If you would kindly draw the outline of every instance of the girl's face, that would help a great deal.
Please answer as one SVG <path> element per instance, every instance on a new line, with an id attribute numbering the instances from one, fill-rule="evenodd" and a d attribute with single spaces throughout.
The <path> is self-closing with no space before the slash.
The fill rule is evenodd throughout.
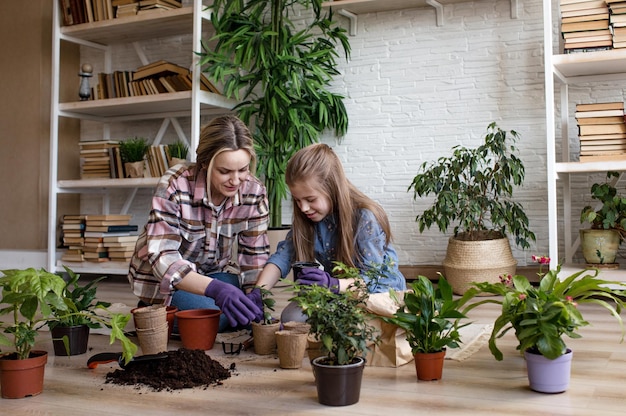
<path id="1" fill-rule="evenodd" d="M 314 222 L 319 222 L 331 213 L 331 203 L 328 197 L 323 194 L 315 185 L 315 181 L 311 179 L 308 180 L 296 182 L 289 188 L 294 201 L 302 213 L 306 215 L 308 219 Z"/>
<path id="2" fill-rule="evenodd" d="M 210 184 L 211 197 L 213 204 L 220 205 L 225 198 L 234 196 L 237 192 L 242 182 L 248 177 L 251 158 L 250 154 L 245 150 L 241 149 L 239 150 L 222 152 L 215 156 L 213 163 L 213 167 L 208 181 Z"/>

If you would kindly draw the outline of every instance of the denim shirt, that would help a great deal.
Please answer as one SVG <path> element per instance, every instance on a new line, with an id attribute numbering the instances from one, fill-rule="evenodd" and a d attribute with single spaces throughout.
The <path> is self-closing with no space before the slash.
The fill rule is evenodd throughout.
<path id="1" fill-rule="evenodd" d="M 357 253 L 354 260 L 361 272 L 365 282 L 369 283 L 369 278 L 363 275 L 364 271 L 371 268 L 371 264 L 385 265 L 386 261 L 390 261 L 388 267 L 383 267 L 384 277 L 379 278 L 378 283 L 369 289 L 371 293 L 387 292 L 391 287 L 395 290 L 406 290 L 406 280 L 398 268 L 398 260 L 397 253 L 391 245 L 385 245 L 386 236 L 372 212 L 363 208 L 358 213 L 359 218 L 355 240 Z M 323 265 L 325 271 L 330 272 L 334 266 L 332 262 L 336 259 L 337 237 L 337 225 L 336 217 L 332 214 L 326 217 L 321 221 L 315 224 L 315 242 L 314 249 L 316 261 Z M 275 253 L 270 256 L 268 262 L 280 268 L 283 279 L 289 272 L 294 259 L 294 250 L 291 230 L 289 231 L 285 240 L 280 242 Z"/>

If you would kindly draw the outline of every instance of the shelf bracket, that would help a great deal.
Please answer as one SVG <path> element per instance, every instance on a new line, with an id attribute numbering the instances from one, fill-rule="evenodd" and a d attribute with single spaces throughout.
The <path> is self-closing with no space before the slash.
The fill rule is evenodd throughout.
<path id="1" fill-rule="evenodd" d="M 511 19 L 517 19 L 518 17 L 518 0 L 510 0 L 511 8 Z"/>
<path id="2" fill-rule="evenodd" d="M 443 26 L 443 14 L 444 8 L 442 4 L 436 0 L 425 0 L 427 4 L 434 8 L 436 13 L 436 24 L 438 27 Z M 510 0 L 513 1 L 515 0 Z"/>
<path id="3" fill-rule="evenodd" d="M 338 14 L 345 17 L 349 19 L 349 35 L 352 36 L 356 36 L 357 32 L 358 20 L 357 15 L 344 9 L 339 9 Z"/>

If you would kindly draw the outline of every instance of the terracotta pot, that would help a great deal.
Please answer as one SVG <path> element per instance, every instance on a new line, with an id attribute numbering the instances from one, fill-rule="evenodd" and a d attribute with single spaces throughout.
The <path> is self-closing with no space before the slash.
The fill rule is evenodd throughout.
<path id="1" fill-rule="evenodd" d="M 331 406 L 344 406 L 354 404 L 358 402 L 360 397 L 361 383 L 366 360 L 361 357 L 357 357 L 355 363 L 346 365 L 327 365 L 323 363 L 326 357 L 318 357 L 311 362 L 317 389 L 319 403 Z"/>
<path id="2" fill-rule="evenodd" d="M 573 357 L 573 353 L 569 348 L 565 354 L 553 360 L 546 358 L 540 354 L 536 354 L 525 351 L 524 354 L 527 365 L 528 377 L 530 388 L 535 391 L 543 393 L 560 393 L 566 391 L 569 386 L 571 370 L 571 362 Z"/>
<path id="3" fill-rule="evenodd" d="M 418 380 L 427 381 L 440 380 L 442 376 L 444 361 L 446 351 L 431 353 L 418 353 L 414 354 L 416 372 Z"/>
<path id="4" fill-rule="evenodd" d="M 166 318 L 168 325 L 168 339 L 171 338 L 172 333 L 174 325 L 175 318 L 175 314 L 178 310 L 179 309 L 175 306 L 167 306 L 166 309 Z"/>
<path id="5" fill-rule="evenodd" d="M 53 345 L 55 356 L 70 356 L 83 354 L 87 351 L 90 329 L 87 325 L 65 326 L 57 325 L 50 329 Z M 67 341 L 67 347 L 64 341 L 65 336 Z"/>
<path id="6" fill-rule="evenodd" d="M 252 333 L 254 341 L 254 350 L 257 355 L 268 355 L 276 352 L 276 338 L 275 334 L 280 328 L 280 322 L 276 319 L 275 322 L 271 324 L 264 324 L 256 322 L 252 322 Z"/>
<path id="7" fill-rule="evenodd" d="M 219 324 L 219 319 L 222 312 L 216 309 L 192 309 L 175 312 L 175 316 L 178 324 L 178 328 L 183 346 L 188 349 L 195 349 L 208 350 L 212 349 L 218 332 Z"/>
<path id="8" fill-rule="evenodd" d="M 308 334 L 305 332 L 298 332 L 286 330 L 275 332 L 277 349 L 279 360 L 279 366 L 284 369 L 296 369 L 301 368 L 303 359 L 306 351 Z"/>
<path id="9" fill-rule="evenodd" d="M 45 366 L 47 362 L 48 354 L 46 351 L 42 351 L 32 350 L 29 358 L 24 360 L 10 359 L 16 356 L 15 354 L 9 354 L 0 358 L 0 387 L 3 398 L 15 399 L 33 396 L 40 394 L 43 390 Z"/>

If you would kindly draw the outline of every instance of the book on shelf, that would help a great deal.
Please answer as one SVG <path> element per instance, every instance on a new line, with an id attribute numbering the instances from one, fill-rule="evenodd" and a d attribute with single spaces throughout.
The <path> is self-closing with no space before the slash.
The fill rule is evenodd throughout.
<path id="1" fill-rule="evenodd" d="M 119 219 L 101 220 L 97 220 L 89 219 L 91 220 L 86 220 L 86 225 L 89 229 L 89 227 L 97 226 L 101 227 L 102 226 L 125 226 L 129 225 L 130 220 L 126 219 Z"/>
<path id="2" fill-rule="evenodd" d="M 608 40 L 596 41 L 579 42 L 577 41 L 567 42 L 563 45 L 565 50 L 572 49 L 588 48 L 603 47 L 612 47 L 612 39 L 606 39 Z"/>
<path id="3" fill-rule="evenodd" d="M 85 223 L 83 222 L 75 222 L 77 223 L 69 222 L 63 222 L 62 225 L 62 230 L 84 230 L 85 228 Z"/>
<path id="4" fill-rule="evenodd" d="M 83 252 L 102 253 L 106 253 L 108 252 L 108 248 L 107 248 L 102 244 L 104 243 L 98 243 L 96 244 L 85 244 L 82 248 Z"/>
<path id="5" fill-rule="evenodd" d="M 607 151 L 615 151 L 623 153 L 626 153 L 626 143 L 620 143 L 600 145 L 589 145 L 581 143 L 580 148 L 580 154 L 592 154 L 603 153 Z"/>
<path id="6" fill-rule="evenodd" d="M 609 14 L 607 9 L 606 12 L 598 14 L 590 15 L 585 15 L 566 17 L 562 17 L 561 22 L 562 24 L 582 22 L 594 20 L 600 20 L 609 19 Z"/>
<path id="7" fill-rule="evenodd" d="M 620 124 L 625 122 L 624 117 L 622 116 L 611 116 L 607 117 L 595 117 L 581 118 L 577 119 L 578 125 L 601 124 Z"/>
<path id="8" fill-rule="evenodd" d="M 610 140 L 621 139 L 626 138 L 626 133 L 618 133 L 616 134 L 605 134 L 591 135 L 579 136 L 580 141 L 581 140 L 589 141 L 596 140 Z"/>
<path id="9" fill-rule="evenodd" d="M 579 162 L 598 162 L 613 161 L 617 161 L 626 160 L 626 153 L 624 154 L 620 154 L 598 155 L 583 155 L 579 156 Z"/>
<path id="10" fill-rule="evenodd" d="M 598 36 L 603 35 L 608 35 L 612 34 L 612 28 L 597 30 L 586 31 L 568 32 L 561 32 L 562 36 L 565 40 L 580 37 Z"/>
<path id="11" fill-rule="evenodd" d="M 565 48 L 564 51 L 565 54 L 588 53 L 589 52 L 604 51 L 613 49 L 613 47 L 611 46 L 601 46 L 599 47 L 579 47 Z"/>
<path id="12" fill-rule="evenodd" d="M 87 232 L 129 232 L 138 231 L 138 225 L 133 225 L 127 224 L 129 225 L 106 225 L 102 226 L 88 225 L 85 230 Z"/>
<path id="13" fill-rule="evenodd" d="M 158 76 L 171 75 L 176 74 L 185 75 L 190 72 L 189 69 L 183 67 L 173 63 L 164 60 L 160 60 L 143 66 L 136 69 L 133 75 L 133 79 L 134 81 L 142 79 L 147 77 L 154 76 Z"/>
<path id="14" fill-rule="evenodd" d="M 605 125 L 579 125 L 579 136 L 594 135 L 601 135 L 622 133 L 626 133 L 626 124 L 609 124 Z"/>
<path id="15" fill-rule="evenodd" d="M 611 24 L 616 23 L 626 23 L 626 14 L 611 14 L 609 20 Z"/>
<path id="16" fill-rule="evenodd" d="M 138 238 L 138 235 L 127 235 L 125 236 L 122 235 L 118 236 L 104 236 L 103 238 L 103 242 L 105 246 L 106 247 L 108 243 L 135 243 Z"/>
<path id="17" fill-rule="evenodd" d="M 84 261 L 84 259 L 82 251 L 78 250 L 77 250 L 68 249 L 63 252 L 61 257 L 61 261 L 74 262 L 80 262 Z"/>
<path id="18" fill-rule="evenodd" d="M 108 258 L 108 251 L 98 252 L 83 251 L 83 256 L 85 260 L 90 261 L 93 259 L 97 259 L 99 261 L 104 258 Z"/>
<path id="19" fill-rule="evenodd" d="M 609 28 L 609 19 L 603 19 L 599 20 L 589 21 L 570 23 L 566 23 L 561 25 L 561 31 L 564 32 L 587 31 L 592 30 L 600 30 Z"/>
<path id="20" fill-rule="evenodd" d="M 576 112 L 590 111 L 611 110 L 624 110 L 624 101 L 619 102 L 594 103 L 586 103 L 576 104 Z"/>
<path id="21" fill-rule="evenodd" d="M 562 11 L 561 14 L 562 21 L 567 18 L 585 16 L 607 15 L 606 18 L 608 18 L 609 8 L 605 6 L 601 7 L 586 9 L 582 9 L 567 11 Z"/>
<path id="22" fill-rule="evenodd" d="M 130 214 L 85 214 L 85 221 L 102 221 L 123 220 L 130 221 L 133 215 Z M 116 224 L 107 224 L 110 225 L 118 225 Z"/>
<path id="23" fill-rule="evenodd" d="M 130 231 L 107 232 L 105 232 L 85 231 L 84 233 L 84 237 L 102 237 L 104 242 L 106 242 L 107 238 L 120 237 L 131 236 L 135 236 L 136 234 L 134 232 Z"/>
<path id="24" fill-rule="evenodd" d="M 560 5 L 560 11 L 565 12 L 575 10 L 581 10 L 601 8 L 603 7 L 608 9 L 607 3 L 603 0 L 589 0 L 581 2 Z"/>
<path id="25" fill-rule="evenodd" d="M 564 39 L 565 45 L 576 43 L 589 42 L 599 42 L 603 41 L 608 44 L 614 40 L 613 35 L 609 34 L 604 34 L 602 35 L 597 35 L 569 38 Z"/>
<path id="26" fill-rule="evenodd" d="M 624 117 L 624 109 L 616 109 L 614 110 L 602 110 L 580 111 L 575 111 L 575 118 L 579 119 L 582 118 L 605 117 L 613 117 L 611 116 Z"/>

